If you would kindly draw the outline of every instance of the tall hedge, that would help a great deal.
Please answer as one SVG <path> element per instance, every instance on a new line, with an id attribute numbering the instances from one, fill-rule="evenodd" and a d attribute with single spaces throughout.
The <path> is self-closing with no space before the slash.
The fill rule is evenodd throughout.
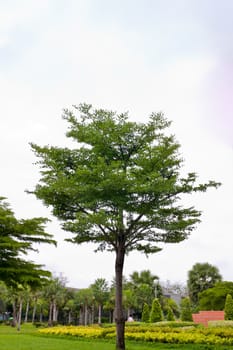
<path id="1" fill-rule="evenodd" d="M 152 307 L 150 314 L 150 322 L 152 323 L 162 321 L 163 318 L 161 306 L 159 301 L 158 298 L 156 298 L 153 300 Z"/>

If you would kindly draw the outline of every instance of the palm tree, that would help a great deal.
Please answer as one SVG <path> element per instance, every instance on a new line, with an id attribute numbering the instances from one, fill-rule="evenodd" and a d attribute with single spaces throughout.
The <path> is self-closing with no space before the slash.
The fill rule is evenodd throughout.
<path id="1" fill-rule="evenodd" d="M 44 289 L 44 293 L 45 299 L 46 297 L 49 302 L 49 315 L 48 324 L 51 325 L 57 322 L 58 318 L 59 306 L 60 308 L 65 305 L 65 301 L 67 293 L 67 290 L 65 286 L 65 282 L 64 278 L 53 277 L 47 284 Z"/>
<path id="2" fill-rule="evenodd" d="M 89 287 L 92 289 L 94 298 L 96 303 L 97 303 L 98 309 L 98 324 L 101 324 L 102 312 L 103 305 L 104 303 L 107 299 L 109 295 L 109 291 L 108 282 L 103 278 L 99 278 L 95 280 L 95 282 Z"/>

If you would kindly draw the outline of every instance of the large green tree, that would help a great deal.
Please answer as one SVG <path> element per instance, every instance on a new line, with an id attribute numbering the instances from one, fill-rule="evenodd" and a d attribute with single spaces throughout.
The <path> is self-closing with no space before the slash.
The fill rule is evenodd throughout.
<path id="1" fill-rule="evenodd" d="M 189 295 L 192 304 L 195 308 L 198 304 L 198 295 L 205 290 L 206 290 L 212 287 L 218 282 L 222 281 L 222 277 L 217 267 L 212 265 L 208 263 L 196 263 L 188 273 L 188 279 L 187 283 Z"/>
<path id="2" fill-rule="evenodd" d="M 180 199 L 183 195 L 201 191 L 206 191 L 208 187 L 217 187 L 216 183 L 212 181 L 204 184 L 198 184 L 196 174 L 192 172 L 182 178 L 180 171 L 183 161 L 179 153 L 180 146 L 172 135 L 168 135 L 167 129 L 170 124 L 161 113 L 153 113 L 147 122 L 141 123 L 130 121 L 127 114 L 118 114 L 111 111 L 100 109 L 93 109 L 91 105 L 82 104 L 64 112 L 64 118 L 70 125 L 66 136 L 76 141 L 72 149 L 49 146 L 42 147 L 35 144 L 31 145 L 39 161 L 41 168 L 41 178 L 33 192 L 46 205 L 52 207 L 53 214 L 61 220 L 63 229 L 74 234 L 70 241 L 79 244 L 86 242 L 93 242 L 98 245 L 97 250 L 107 250 L 115 252 L 116 300 L 116 324 L 117 332 L 116 349 L 125 349 L 124 332 L 125 323 L 122 305 L 122 280 L 125 255 L 131 251 L 136 250 L 145 254 L 154 253 L 160 251 L 159 242 L 170 243 L 177 243 L 187 238 L 200 220 L 200 212 L 194 208 L 182 206 Z"/>

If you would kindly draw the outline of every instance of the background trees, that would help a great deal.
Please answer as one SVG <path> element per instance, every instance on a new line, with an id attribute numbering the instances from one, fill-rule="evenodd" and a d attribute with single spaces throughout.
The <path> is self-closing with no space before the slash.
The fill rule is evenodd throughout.
<path id="1" fill-rule="evenodd" d="M 145 303 L 151 305 L 154 298 L 156 297 L 160 297 L 162 293 L 162 291 L 158 281 L 159 280 L 157 276 L 152 274 L 151 271 L 147 270 L 143 270 L 140 272 L 134 271 L 129 277 L 129 278 L 126 284 L 127 288 L 131 290 L 129 291 L 132 291 L 134 302 L 134 306 L 138 313 L 139 319 L 141 316 L 142 311 Z"/>
<path id="2" fill-rule="evenodd" d="M 229 294 L 233 296 L 233 282 L 226 281 L 222 281 L 215 284 L 215 286 L 204 291 L 199 294 L 199 308 L 202 310 L 223 310 L 224 308 L 226 298 L 227 294 Z"/>
<path id="3" fill-rule="evenodd" d="M 77 142 L 77 147 L 73 149 L 54 147 L 42 147 L 32 144 L 32 148 L 39 159 L 41 167 L 41 178 L 33 193 L 46 204 L 52 207 L 53 214 L 63 222 L 62 228 L 74 234 L 70 241 L 80 244 L 84 242 L 93 242 L 98 245 L 97 250 L 106 250 L 115 251 L 116 304 L 117 349 L 125 349 L 124 336 L 124 321 L 122 291 L 122 280 L 125 255 L 134 249 L 148 254 L 159 251 L 158 242 L 172 243 L 179 242 L 187 238 L 199 220 L 200 212 L 191 207 L 181 206 L 180 195 L 200 191 L 206 191 L 208 187 L 217 187 L 216 183 L 212 181 L 205 184 L 196 184 L 197 177 L 195 173 L 189 173 L 184 179 L 180 175 L 180 169 L 182 165 L 182 160 L 178 152 L 179 145 L 173 136 L 167 136 L 166 130 L 170 124 L 161 114 L 152 113 L 147 123 L 138 123 L 129 121 L 127 114 L 118 114 L 103 109 L 93 110 L 91 105 L 83 104 L 78 107 L 74 106 L 74 111 L 64 110 L 64 117 L 70 125 L 67 135 Z"/>
<path id="4" fill-rule="evenodd" d="M 216 283 L 222 280 L 222 277 L 219 272 L 218 268 L 208 263 L 196 263 L 188 273 L 188 279 L 187 283 L 189 295 L 191 302 L 194 307 L 197 306 L 198 302 L 198 294 L 209 288 L 213 287 Z"/>

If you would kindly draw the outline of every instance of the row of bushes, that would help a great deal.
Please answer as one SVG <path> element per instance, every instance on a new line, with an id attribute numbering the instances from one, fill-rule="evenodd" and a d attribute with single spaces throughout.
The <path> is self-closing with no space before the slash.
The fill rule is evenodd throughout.
<path id="1" fill-rule="evenodd" d="M 189 343 L 198 344 L 223 345 L 233 345 L 233 329 L 230 327 L 212 327 L 208 328 L 200 327 L 196 327 L 190 324 L 180 327 L 181 325 L 174 327 L 174 324 L 167 325 L 163 324 L 163 325 L 154 324 L 149 326 L 144 324 L 126 326 L 125 333 L 125 339 L 137 341 L 155 342 L 170 343 L 185 344 Z M 60 326 L 49 328 L 39 330 L 42 334 L 63 335 L 74 336 L 80 338 L 85 338 L 114 339 L 116 335 L 114 326 L 108 327 L 102 327 L 96 326 L 92 327 L 76 326 Z"/>

